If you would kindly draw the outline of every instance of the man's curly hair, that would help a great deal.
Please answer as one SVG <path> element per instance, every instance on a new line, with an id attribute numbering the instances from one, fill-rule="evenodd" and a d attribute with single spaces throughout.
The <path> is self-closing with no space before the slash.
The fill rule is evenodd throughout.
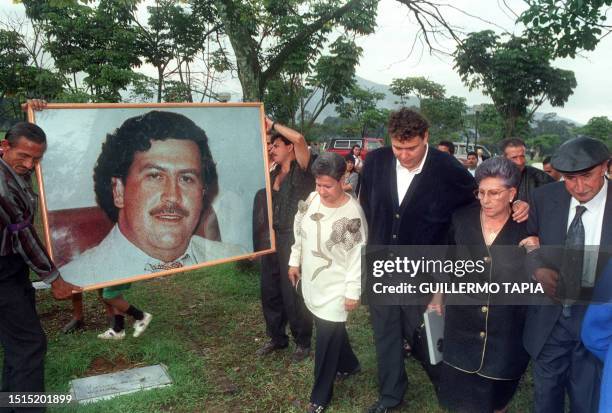
<path id="1" fill-rule="evenodd" d="M 204 197 L 204 205 L 210 204 L 218 192 L 218 178 L 215 164 L 208 145 L 208 139 L 204 131 L 191 120 L 180 114 L 162 111 L 151 111 L 145 114 L 127 119 L 121 126 L 112 133 L 107 135 L 94 169 L 94 189 L 97 202 L 112 222 L 117 222 L 118 216 L 118 209 L 114 203 L 112 189 L 112 177 L 119 178 L 125 184 L 129 169 L 132 164 L 136 152 L 145 152 L 149 150 L 154 140 L 164 141 L 168 139 L 187 140 L 195 142 L 198 146 L 201 157 L 202 181 L 206 190 Z"/>
<path id="2" fill-rule="evenodd" d="M 403 141 L 411 139 L 417 136 L 423 138 L 425 134 L 428 130 L 430 125 L 426 118 L 419 113 L 413 110 L 404 107 L 390 114 L 388 125 L 388 132 L 390 137 Z"/>

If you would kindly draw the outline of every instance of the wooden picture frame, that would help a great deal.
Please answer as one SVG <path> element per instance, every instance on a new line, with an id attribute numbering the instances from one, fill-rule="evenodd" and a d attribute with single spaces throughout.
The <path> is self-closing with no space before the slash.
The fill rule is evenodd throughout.
<path id="1" fill-rule="evenodd" d="M 36 168 L 45 241 L 49 252 L 66 280 L 89 290 L 178 273 L 212 265 L 252 258 L 276 251 L 272 227 L 271 194 L 263 103 L 166 103 L 161 104 L 50 104 L 42 111 L 27 110 L 29 120 L 39 125 L 47 134 L 47 150 L 43 159 Z M 151 161 L 142 167 L 153 168 L 154 172 L 134 172 L 138 160 L 144 160 L 157 155 L 162 167 Z M 173 262 L 166 260 L 187 242 L 189 247 Z M 143 254 L 154 259 L 139 271 L 139 261 Z M 178 138 L 165 136 L 146 137 L 150 134 L 176 134 Z M 138 142 L 149 142 L 146 150 L 139 150 Z M 203 130 L 206 137 L 195 142 L 191 135 L 200 136 Z M 179 200 L 166 196 L 165 192 L 172 192 Z M 117 170 L 127 171 L 125 176 L 118 177 Z M 190 231 L 196 221 L 196 227 L 186 239 L 186 231 Z M 198 179 L 204 180 L 201 187 L 196 187 Z M 108 150 L 102 155 L 104 141 Z M 201 165 L 202 174 L 194 173 Z M 217 179 L 211 178 L 216 170 Z"/>

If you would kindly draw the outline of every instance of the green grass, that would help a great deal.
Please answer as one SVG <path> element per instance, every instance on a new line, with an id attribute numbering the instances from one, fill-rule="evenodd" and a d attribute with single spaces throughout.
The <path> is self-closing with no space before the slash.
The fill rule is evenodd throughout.
<path id="1" fill-rule="evenodd" d="M 49 338 L 49 346 L 46 368 L 47 391 L 60 393 L 67 392 L 69 380 L 109 370 L 162 363 L 166 365 L 175 383 L 169 387 L 127 395 L 85 406 L 75 406 L 49 409 L 53 411 L 116 412 L 303 412 L 307 404 L 313 376 L 313 358 L 296 365 L 290 362 L 291 350 L 275 353 L 265 358 L 257 358 L 254 353 L 266 340 L 259 296 L 259 277 L 257 272 L 239 270 L 233 263 L 194 272 L 135 284 L 125 297 L 134 305 L 155 315 L 147 333 L 137 339 L 132 338 L 130 328 L 125 341 L 105 343 L 95 336 L 106 328 L 104 312 L 96 293 L 87 293 L 85 297 L 87 331 L 73 335 L 62 335 L 59 330 L 70 318 L 70 303 L 53 301 L 49 292 L 40 293 L 38 308 Z M 363 367 L 362 373 L 336 386 L 330 412 L 360 412 L 377 398 L 376 367 L 373 339 L 366 308 L 362 307 L 351 316 L 348 326 L 350 339 Z M 402 412 L 443 412 L 437 405 L 432 386 L 418 363 L 412 359 L 406 362 L 410 382 Z M 532 387 L 530 377 L 526 376 L 513 403 L 512 412 L 530 412 Z"/>

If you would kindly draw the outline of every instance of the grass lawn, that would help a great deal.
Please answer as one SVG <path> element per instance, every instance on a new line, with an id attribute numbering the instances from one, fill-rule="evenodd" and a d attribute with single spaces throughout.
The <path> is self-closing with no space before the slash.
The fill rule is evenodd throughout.
<path id="1" fill-rule="evenodd" d="M 171 277 L 136 283 L 126 296 L 131 303 L 155 315 L 146 334 L 137 339 L 131 337 L 131 319 L 127 338 L 118 342 L 104 342 L 95 337 L 107 327 L 104 312 L 95 292 L 85 294 L 87 331 L 71 335 L 63 335 L 58 331 L 70 318 L 70 302 L 55 302 L 48 291 L 39 293 L 38 310 L 49 338 L 49 346 L 46 368 L 47 392 L 66 393 L 70 379 L 133 367 L 162 363 L 167 366 L 175 384 L 169 387 L 127 395 L 85 406 L 75 406 L 49 409 L 53 411 L 120 412 L 303 412 L 308 401 L 314 366 L 313 358 L 297 365 L 290 362 L 291 350 L 278 352 L 264 358 L 254 357 L 254 352 L 266 339 L 259 298 L 259 277 L 257 271 L 241 271 L 233 263 Z M 366 307 L 362 307 L 350 317 L 348 325 L 350 338 L 362 366 L 362 373 L 336 386 L 330 412 L 360 412 L 377 398 L 376 367 L 373 339 Z M 418 363 L 411 358 L 406 362 L 410 383 L 402 412 L 443 412 L 437 405 L 432 386 Z M 526 376 L 512 405 L 512 412 L 529 412 L 531 404 L 531 378 Z"/>

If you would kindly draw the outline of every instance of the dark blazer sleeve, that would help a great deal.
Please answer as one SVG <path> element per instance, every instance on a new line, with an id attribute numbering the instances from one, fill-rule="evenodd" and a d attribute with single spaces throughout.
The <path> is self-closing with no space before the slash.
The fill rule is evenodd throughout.
<path id="1" fill-rule="evenodd" d="M 449 163 L 447 174 L 449 178 L 450 187 L 453 195 L 450 199 L 454 204 L 452 207 L 451 211 L 455 211 L 462 207 L 476 204 L 477 202 L 474 192 L 477 188 L 476 182 L 474 178 L 456 159 L 452 159 L 453 162 Z"/>
<path id="2" fill-rule="evenodd" d="M 544 172 L 538 169 L 535 169 L 534 174 L 534 180 L 536 184 L 536 188 L 546 184 L 553 183 L 555 182 L 553 178 L 551 176 Z"/>
<path id="3" fill-rule="evenodd" d="M 371 211 L 369 201 L 370 190 L 371 184 L 371 179 L 373 169 L 372 162 L 373 164 L 372 157 L 368 153 L 364 162 L 360 178 L 359 200 L 365 216 L 367 223 L 371 222 Z"/>
<path id="4" fill-rule="evenodd" d="M 559 266 L 562 261 L 562 248 L 559 247 L 564 244 L 565 240 L 560 238 L 551 243 L 549 233 L 551 228 L 565 225 L 565 221 L 559 217 L 544 216 L 550 213 L 551 205 L 546 206 L 545 202 L 550 202 L 556 197 L 560 197 L 560 192 L 558 189 L 558 183 L 537 188 L 533 192 L 532 204 L 530 206 L 529 217 L 527 223 L 527 231 L 529 236 L 538 236 L 540 239 L 540 248 L 528 254 L 526 260 L 527 275 L 531 278 L 537 268 L 548 268 L 559 272 Z M 564 235 L 566 231 L 560 230 L 560 236 Z"/>

